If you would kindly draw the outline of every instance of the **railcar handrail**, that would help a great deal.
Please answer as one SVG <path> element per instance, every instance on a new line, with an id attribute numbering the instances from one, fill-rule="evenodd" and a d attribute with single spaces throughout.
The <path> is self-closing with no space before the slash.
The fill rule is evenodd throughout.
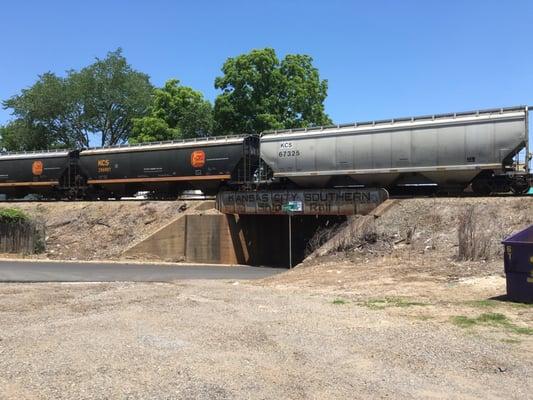
<path id="1" fill-rule="evenodd" d="M 519 111 L 523 111 L 528 112 L 528 106 L 523 105 L 519 106 L 498 108 L 469 111 L 449 113 L 396 118 L 379 120 L 368 121 L 348 123 L 309 127 L 303 128 L 298 128 L 275 130 L 270 130 L 262 132 L 261 135 L 270 134 L 277 134 L 320 131 L 328 129 L 336 129 L 353 127 L 372 126 L 390 124 L 401 122 L 432 121 L 448 118 L 453 118 L 471 116 L 477 116 L 491 114 L 501 114 Z"/>
<path id="2" fill-rule="evenodd" d="M 197 138 L 190 138 L 175 140 L 170 140 L 150 142 L 130 144 L 130 143 L 119 144 L 111 146 L 91 147 L 84 148 L 80 150 L 92 150 L 109 149 L 120 148 L 141 147 L 145 147 L 157 145 L 173 144 L 188 143 L 203 142 L 214 141 L 222 141 L 230 139 L 235 139 L 247 137 L 249 135 L 243 134 L 238 135 L 212 136 L 199 137 Z"/>
<path id="3" fill-rule="evenodd" d="M 55 153 L 67 153 L 74 150 L 66 148 L 64 149 L 48 149 L 38 150 L 16 151 L 0 151 L 0 156 L 15 155 L 23 155 L 27 154 L 29 155 L 33 154 L 48 153 L 46 154 Z"/>
<path id="4" fill-rule="evenodd" d="M 197 142 L 202 143 L 212 141 L 222 141 L 232 139 L 244 138 L 250 135 L 243 134 L 239 135 L 210 136 L 194 138 L 190 138 L 175 140 L 171 140 L 150 142 L 130 144 L 131 143 L 126 143 L 108 146 L 85 147 L 78 149 L 69 148 L 63 149 L 50 149 L 14 152 L 0 152 L 0 156 L 7 155 L 18 155 L 46 153 L 60 153 L 78 150 L 82 151 L 87 150 L 113 149 L 120 148 L 130 148 L 147 147 L 157 145 L 188 143 L 193 143 Z"/>

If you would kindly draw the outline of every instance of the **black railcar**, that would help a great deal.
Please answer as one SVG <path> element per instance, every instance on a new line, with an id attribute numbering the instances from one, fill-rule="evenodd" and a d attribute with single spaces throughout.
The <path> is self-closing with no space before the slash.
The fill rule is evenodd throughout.
<path id="1" fill-rule="evenodd" d="M 129 145 L 81 150 L 79 162 L 80 173 L 86 181 L 86 197 L 102 198 L 130 196 L 139 191 L 149 191 L 157 198 L 173 197 L 185 190 L 198 189 L 207 194 L 214 194 L 223 186 L 241 186 L 250 184 L 259 161 L 259 137 L 252 136 L 214 137 L 137 145 Z"/>
<path id="2" fill-rule="evenodd" d="M 49 197 L 61 198 L 68 189 L 75 174 L 75 162 L 77 155 L 77 151 L 59 150 L 57 151 L 47 151 L 20 153 L 7 153 L 0 155 L 0 194 L 4 194 L 7 198 L 12 197 L 24 197 L 25 195 L 34 193 Z"/>

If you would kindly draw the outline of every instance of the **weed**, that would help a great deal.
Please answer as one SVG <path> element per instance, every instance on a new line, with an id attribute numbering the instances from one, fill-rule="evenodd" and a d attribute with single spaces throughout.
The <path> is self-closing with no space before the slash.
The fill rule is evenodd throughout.
<path id="1" fill-rule="evenodd" d="M 400 307 L 421 306 L 425 306 L 430 304 L 425 303 L 410 301 L 400 298 L 387 298 L 383 299 L 375 299 L 369 300 L 361 304 L 362 305 L 367 307 L 371 309 L 383 309 L 391 307 Z"/>
<path id="2" fill-rule="evenodd" d="M 510 327 L 509 327 L 511 331 L 518 334 L 529 335 L 533 335 L 533 328 L 523 327 L 519 327 L 512 324 L 511 325 Z"/>
<path id="3" fill-rule="evenodd" d="M 458 259 L 462 261 L 469 261 L 485 260 L 489 259 L 491 254 L 491 237 L 489 231 L 483 226 L 482 222 L 485 216 L 480 213 L 476 207 L 472 205 L 467 207 L 459 216 L 459 222 L 457 231 L 458 235 Z"/>
<path id="4" fill-rule="evenodd" d="M 500 340 L 505 343 L 513 344 L 517 344 L 521 343 L 521 341 L 516 339 L 509 339 L 508 338 Z"/>
<path id="5" fill-rule="evenodd" d="M 520 327 L 512 323 L 504 314 L 498 313 L 483 313 L 477 317 L 471 318 L 464 316 L 454 316 L 451 320 L 453 324 L 462 328 L 469 328 L 477 325 L 492 326 L 497 326 L 502 327 L 511 332 L 524 335 L 533 335 L 533 329 L 526 327 Z"/>
<path id="6" fill-rule="evenodd" d="M 466 317 L 467 316 L 456 316 L 452 317 L 452 323 L 460 327 L 465 328 L 471 327 L 477 323 L 475 319 Z"/>
<path id="7" fill-rule="evenodd" d="M 337 299 L 333 300 L 332 304 L 337 305 L 343 305 L 349 303 L 346 300 L 342 299 Z"/>
<path id="8" fill-rule="evenodd" d="M 473 301 L 469 301 L 465 302 L 465 304 L 473 307 L 488 308 L 496 306 L 499 304 L 496 300 L 475 300 Z"/>
<path id="9" fill-rule="evenodd" d="M 479 322 L 484 323 L 495 325 L 501 324 L 505 324 L 509 323 L 509 322 L 506 316 L 500 313 L 485 313 L 480 315 L 477 319 Z"/>
<path id="10" fill-rule="evenodd" d="M 28 220 L 28 216 L 21 210 L 16 208 L 0 208 L 0 222 L 7 223 L 13 223 L 26 221 Z"/>
<path id="11" fill-rule="evenodd" d="M 462 303 L 469 306 L 483 308 L 488 308 L 506 305 L 515 308 L 533 308 L 533 304 L 519 303 L 495 300 L 489 299 L 484 300 L 480 300 L 466 301 Z"/>

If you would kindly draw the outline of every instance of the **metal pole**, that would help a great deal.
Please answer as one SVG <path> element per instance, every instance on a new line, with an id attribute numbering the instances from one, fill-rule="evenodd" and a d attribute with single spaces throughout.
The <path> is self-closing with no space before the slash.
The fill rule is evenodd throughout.
<path id="1" fill-rule="evenodd" d="M 288 217 L 288 221 L 289 245 L 289 268 L 292 268 L 292 231 L 291 214 L 289 213 Z"/>
<path id="2" fill-rule="evenodd" d="M 526 152 L 525 159 L 525 173 L 529 173 L 530 170 L 529 165 L 529 158 L 530 154 L 529 153 L 530 149 L 529 142 L 529 106 L 525 106 L 525 113 L 526 133 L 526 143 L 525 154 Z"/>

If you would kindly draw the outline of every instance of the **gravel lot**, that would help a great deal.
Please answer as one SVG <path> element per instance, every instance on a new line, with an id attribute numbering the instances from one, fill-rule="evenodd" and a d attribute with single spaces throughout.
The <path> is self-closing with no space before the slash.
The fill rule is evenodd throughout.
<path id="1" fill-rule="evenodd" d="M 245 282 L 191 281 L 185 283 L 149 284 L 7 284 L 0 287 L 0 399 L 92 399 L 115 398 L 142 399 L 283 399 L 412 398 L 527 399 L 533 394 L 533 357 L 531 336 L 510 333 L 503 327 L 482 326 L 465 329 L 451 324 L 447 315 L 476 315 L 487 310 L 477 305 L 427 300 L 421 304 L 389 299 L 384 303 L 358 299 L 353 293 L 340 298 L 328 291 L 290 288 L 270 282 L 250 284 Z M 516 324 L 533 323 L 533 308 L 502 303 L 490 305 L 490 309 L 510 316 Z M 495 277 L 494 290 L 502 291 L 503 279 Z"/>

